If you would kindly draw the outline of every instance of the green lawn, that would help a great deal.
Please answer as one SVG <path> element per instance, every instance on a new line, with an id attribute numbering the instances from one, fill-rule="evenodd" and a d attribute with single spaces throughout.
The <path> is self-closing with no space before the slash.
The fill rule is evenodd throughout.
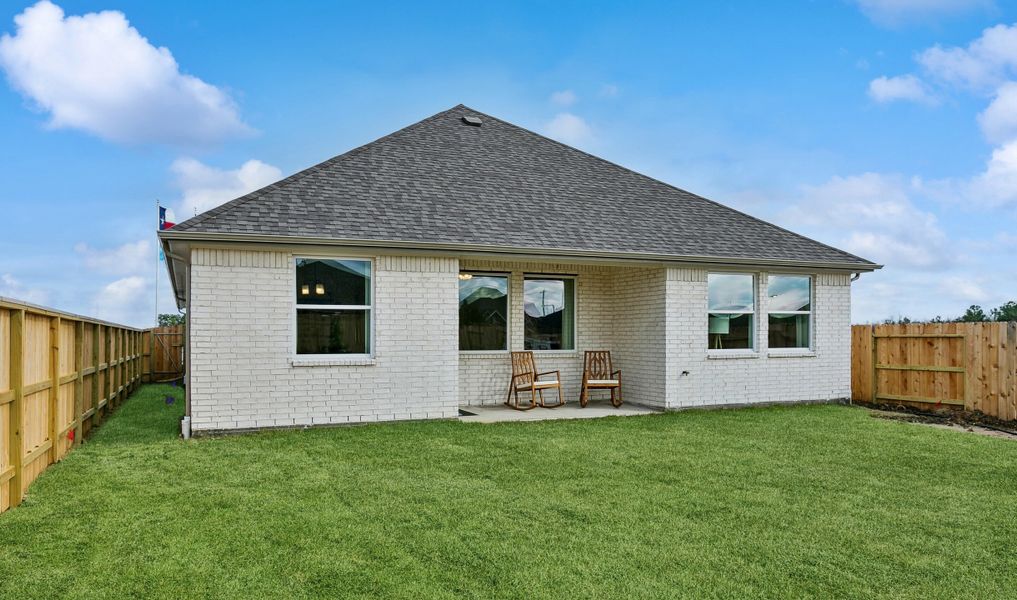
<path id="1" fill-rule="evenodd" d="M 182 402 L 177 388 L 150 386 L 139 391 L 95 436 L 36 481 L 22 507 L 0 515 L 0 598 L 183 597 L 581 597 L 1013 597 L 1017 592 L 1017 442 L 871 418 L 860 408 L 825 406 L 708 411 L 611 419 L 492 425 L 429 422 L 252 434 L 184 442 L 176 437 Z M 168 392 L 179 400 L 166 406 Z"/>

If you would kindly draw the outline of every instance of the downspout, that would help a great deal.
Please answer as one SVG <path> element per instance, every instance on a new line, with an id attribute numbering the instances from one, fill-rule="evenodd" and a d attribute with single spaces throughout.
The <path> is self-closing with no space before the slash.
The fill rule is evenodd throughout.
<path id="1" fill-rule="evenodd" d="M 185 359 L 184 364 L 185 372 L 184 376 L 185 398 L 185 415 L 181 422 L 181 430 L 182 436 L 185 440 L 190 439 L 191 435 L 191 356 L 190 335 L 191 323 L 190 325 L 191 307 L 191 270 L 189 264 L 185 268 L 185 296 L 187 303 L 184 324 L 184 343 Z"/>
<path id="2" fill-rule="evenodd" d="M 857 273 L 853 273 L 850 279 L 851 282 L 857 281 L 860 278 L 861 274 L 860 272 L 855 272 Z"/>

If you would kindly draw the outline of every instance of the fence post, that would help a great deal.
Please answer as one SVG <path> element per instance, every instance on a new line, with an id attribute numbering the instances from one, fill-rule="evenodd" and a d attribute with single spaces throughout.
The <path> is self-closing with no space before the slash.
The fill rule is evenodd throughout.
<path id="1" fill-rule="evenodd" d="M 130 386 L 133 393 L 136 373 L 136 356 L 135 349 L 136 351 L 135 332 L 129 330 L 128 335 L 130 342 L 131 353 L 130 354 Z"/>
<path id="2" fill-rule="evenodd" d="M 125 330 L 117 328 L 117 332 L 118 347 L 119 345 L 118 356 L 118 397 L 117 406 L 122 405 L 126 390 L 126 345 Z"/>
<path id="3" fill-rule="evenodd" d="M 74 436 L 73 445 L 78 447 L 81 443 L 81 439 L 83 432 L 83 415 L 84 411 L 83 398 L 84 344 L 84 321 L 76 321 L 75 328 L 74 367 L 76 373 L 76 377 L 74 387 Z"/>
<path id="4" fill-rule="evenodd" d="M 117 328 L 118 354 L 118 396 L 117 403 L 118 407 L 123 404 L 126 384 L 126 361 L 125 363 L 126 353 L 125 334 L 124 330 Z"/>
<path id="5" fill-rule="evenodd" d="M 50 373 L 51 383 L 49 397 L 49 439 L 51 444 L 49 454 L 49 464 L 56 463 L 59 457 L 58 442 L 57 437 L 60 430 L 58 422 L 60 386 L 60 339 L 61 317 L 52 317 L 50 321 Z"/>
<path id="6" fill-rule="evenodd" d="M 129 331 L 125 331 L 127 346 L 126 359 L 127 357 L 126 370 L 126 396 L 129 396 L 133 388 L 133 332 Z"/>
<path id="7" fill-rule="evenodd" d="M 136 390 L 139 384 L 140 376 L 140 336 L 139 332 L 132 332 L 132 343 L 134 359 L 132 361 L 132 374 L 133 372 L 132 381 L 133 379 L 132 388 Z"/>
<path id="8" fill-rule="evenodd" d="M 112 344 L 111 327 L 107 325 L 104 329 L 105 363 L 106 365 L 104 377 L 104 391 L 105 413 L 107 417 L 112 410 L 112 376 L 113 371 L 112 366 Z"/>
<path id="9" fill-rule="evenodd" d="M 21 503 L 23 491 L 22 476 L 23 467 L 22 462 L 24 455 L 22 439 L 23 417 L 24 352 L 24 329 L 25 313 L 23 309 L 10 311 L 10 385 L 13 392 L 13 399 L 10 404 L 9 415 L 9 461 L 13 470 L 9 491 L 10 507 L 16 507 Z"/>
<path id="10" fill-rule="evenodd" d="M 998 416 L 1002 419 L 1009 420 L 1017 420 L 1017 322 L 1009 322 L 1007 325 L 1007 339 L 1008 363 L 1005 367 L 1007 371 L 1006 384 L 1009 403 L 1006 413 Z"/>
<path id="11" fill-rule="evenodd" d="M 92 323 L 93 338 L 92 342 L 93 362 L 94 369 L 91 382 L 92 398 L 92 405 L 93 411 L 92 416 L 91 427 L 93 428 L 98 425 L 100 418 L 100 384 L 100 333 L 101 329 L 99 324 Z"/>
<path id="12" fill-rule="evenodd" d="M 136 389 L 137 367 L 137 347 L 136 332 L 131 331 L 129 334 L 131 348 L 130 373 L 130 388 L 132 392 Z"/>
<path id="13" fill-rule="evenodd" d="M 871 404 L 877 404 L 878 388 L 878 380 L 877 357 L 878 359 L 877 346 L 876 325 L 871 325 L 871 363 L 870 367 L 871 371 Z"/>
<path id="14" fill-rule="evenodd" d="M 119 346 L 118 331 L 111 326 L 108 331 L 111 341 L 110 364 L 111 384 L 110 393 L 111 399 L 109 404 L 111 411 L 115 410 L 119 396 L 119 392 L 118 388 L 119 382 Z"/>

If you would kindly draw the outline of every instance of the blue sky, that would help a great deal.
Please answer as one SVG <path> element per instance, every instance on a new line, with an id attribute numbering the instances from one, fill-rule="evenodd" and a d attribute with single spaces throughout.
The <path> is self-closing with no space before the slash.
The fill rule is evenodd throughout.
<path id="1" fill-rule="evenodd" d="M 0 68 L 5 74 L 0 106 L 0 294 L 143 326 L 154 319 L 156 273 L 161 280 L 160 312 L 173 311 L 165 276 L 156 266 L 155 203 L 158 198 L 181 219 L 461 102 L 889 266 L 855 283 L 853 317 L 857 323 L 895 316 L 956 316 L 972 303 L 994 306 L 1017 297 L 1017 30 L 1017 7 L 981 0 L 832 0 L 827 2 L 635 3 L 278 3 L 179 2 L 79 1 L 4 4 L 0 11 Z"/>

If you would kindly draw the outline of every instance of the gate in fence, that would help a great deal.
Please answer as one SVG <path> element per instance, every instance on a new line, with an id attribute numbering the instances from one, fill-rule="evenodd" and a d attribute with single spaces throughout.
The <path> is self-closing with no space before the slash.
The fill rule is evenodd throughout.
<path id="1" fill-rule="evenodd" d="M 170 381 L 183 377 L 185 367 L 184 344 L 184 325 L 154 328 L 149 330 L 145 333 L 149 336 L 150 365 L 149 372 L 151 381 Z"/>

